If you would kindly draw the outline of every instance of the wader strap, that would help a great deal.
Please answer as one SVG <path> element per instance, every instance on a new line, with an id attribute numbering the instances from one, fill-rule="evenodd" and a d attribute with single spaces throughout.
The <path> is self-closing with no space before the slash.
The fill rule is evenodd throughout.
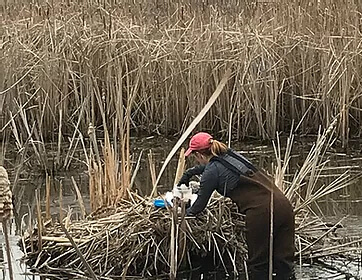
<path id="1" fill-rule="evenodd" d="M 222 163 L 225 167 L 238 174 L 238 175 L 249 176 L 250 176 L 255 173 L 259 170 L 247 159 L 246 158 L 230 149 L 228 149 L 226 154 L 225 156 L 215 157 L 212 159 L 218 161 Z"/>
<path id="2" fill-rule="evenodd" d="M 230 162 L 222 157 L 214 157 L 213 159 L 218 161 L 222 163 L 225 167 L 237 173 L 240 177 L 240 184 L 251 184 L 260 186 L 270 191 L 277 188 L 271 178 L 263 172 L 259 170 L 247 160 L 243 157 L 229 150 L 227 154 L 240 161 L 247 167 L 247 171 L 243 172 Z"/>
<path id="3" fill-rule="evenodd" d="M 237 153 L 230 149 L 228 149 L 227 152 L 227 154 L 236 159 L 240 161 L 246 166 L 254 172 L 257 172 L 258 170 L 250 161 L 243 156 Z"/>
<path id="4" fill-rule="evenodd" d="M 222 157 L 215 157 L 214 160 L 218 161 L 224 165 L 227 168 L 239 175 L 248 176 L 252 175 L 254 172 L 254 170 L 252 170 L 242 162 L 240 161 L 246 168 L 246 169 L 247 170 L 243 171 L 233 164 L 227 160 Z"/>

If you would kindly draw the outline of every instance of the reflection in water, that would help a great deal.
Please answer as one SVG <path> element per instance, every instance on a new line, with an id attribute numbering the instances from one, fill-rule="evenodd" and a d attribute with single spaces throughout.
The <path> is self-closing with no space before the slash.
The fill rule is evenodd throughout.
<path id="1" fill-rule="evenodd" d="M 11 255 L 12 259 L 11 262 L 14 275 L 14 280 L 41 280 L 40 277 L 30 272 L 23 261 L 21 261 L 23 254 L 20 248 L 17 244 L 19 241 L 19 237 L 13 234 L 9 235 L 11 250 Z M 0 278 L 5 280 L 10 279 L 9 275 L 8 266 L 8 261 L 6 256 L 5 247 L 5 242 L 3 232 L 0 236 L 0 245 L 1 249 L 0 256 L 0 268 L 1 266 Z M 12 228 L 11 233 L 15 232 L 14 231 L 14 227 L 15 223 L 12 223 Z"/>

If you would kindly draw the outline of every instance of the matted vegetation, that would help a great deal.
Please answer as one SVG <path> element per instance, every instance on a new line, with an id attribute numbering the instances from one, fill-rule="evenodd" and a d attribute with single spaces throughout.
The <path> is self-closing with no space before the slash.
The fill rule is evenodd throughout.
<path id="1" fill-rule="evenodd" d="M 104 279 L 128 278 L 133 276 L 144 277 L 169 276 L 172 280 L 178 272 L 198 268 L 203 256 L 212 255 L 215 266 L 229 274 L 233 273 L 237 275 L 244 270 L 247 250 L 243 234 L 244 224 L 242 215 L 238 214 L 236 206 L 229 200 L 216 196 L 212 198 L 206 210 L 196 218 L 185 218 L 183 213 L 176 214 L 174 209 L 156 209 L 152 204 L 152 200 L 133 196 L 131 201 L 121 201 L 117 207 L 103 208 L 93 213 L 85 220 L 71 220 L 72 212 L 62 221 L 63 229 L 58 222 L 48 223 L 40 229 L 25 232 L 20 244 L 24 251 L 26 261 L 33 271 L 56 277 L 90 276 L 95 275 Z M 326 256 L 347 256 L 351 259 L 358 259 L 358 253 L 361 249 L 362 237 L 338 236 L 338 228 L 343 226 L 343 219 L 335 224 L 325 222 L 306 207 L 302 212 L 298 212 L 296 223 L 297 229 L 296 233 L 297 263 L 322 260 Z M 87 266 L 91 267 L 91 273 Z"/>
<path id="2" fill-rule="evenodd" d="M 222 261 L 228 264 L 234 263 L 235 269 L 242 268 L 245 255 L 245 245 L 242 233 L 243 227 L 243 220 L 229 201 L 225 204 L 221 199 L 214 199 L 210 206 L 208 212 L 197 219 L 185 219 L 183 215 L 177 215 L 173 210 L 157 209 L 152 205 L 152 201 L 133 197 L 134 201 L 122 201 L 118 207 L 95 212 L 87 221 L 72 221 L 68 218 L 65 223 L 74 240 L 77 244 L 77 248 L 74 248 L 58 223 L 53 226 L 48 225 L 44 229 L 39 244 L 38 234 L 25 235 L 23 243 L 28 263 L 35 271 L 65 275 L 89 275 L 86 267 L 79 256 L 77 250 L 81 252 L 96 275 L 114 279 L 129 276 L 139 276 L 146 277 L 170 274 L 171 267 L 174 266 L 173 271 L 195 268 L 201 257 L 213 252 L 216 263 Z M 224 212 L 220 217 L 219 208 L 222 204 Z"/>

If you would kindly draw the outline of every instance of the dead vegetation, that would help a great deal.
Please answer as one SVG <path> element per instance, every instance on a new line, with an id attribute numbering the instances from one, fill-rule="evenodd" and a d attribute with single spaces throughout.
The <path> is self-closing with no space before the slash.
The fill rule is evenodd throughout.
<path id="1" fill-rule="evenodd" d="M 204 106 L 228 66 L 235 74 L 226 86 L 225 95 L 202 121 L 202 125 L 216 131 L 226 132 L 230 126 L 238 139 L 253 136 L 264 139 L 274 138 L 276 131 L 289 131 L 292 121 L 302 122 L 300 129 L 301 134 L 316 133 L 320 124 L 327 127 L 331 118 L 340 113 L 341 117 L 338 134 L 345 146 L 350 136 L 360 136 L 361 76 L 361 24 L 360 19 L 361 5 L 360 1 L 320 1 L 313 3 L 306 1 L 255 1 L 239 0 L 223 2 L 217 1 L 140 1 L 87 0 L 79 2 L 69 0 L 29 1 L 7 1 L 1 4 L 1 68 L 0 83 L 1 132 L 11 132 L 20 149 L 29 141 L 40 160 L 44 154 L 44 141 L 71 142 L 81 146 L 81 138 L 85 136 L 90 123 L 101 129 L 105 119 L 113 121 L 107 125 L 111 135 L 120 132 L 119 126 L 127 115 L 130 119 L 129 126 L 133 130 L 164 134 L 179 133 Z M 68 166 L 68 156 L 63 165 Z"/>
<path id="2" fill-rule="evenodd" d="M 275 172 L 277 182 L 297 208 L 297 246 L 299 259 L 311 259 L 340 252 L 358 250 L 359 240 L 338 239 L 331 236 L 339 226 L 327 224 L 312 210 L 320 198 L 349 184 L 352 179 L 347 171 L 329 184 L 323 185 L 319 179 L 326 161 L 321 159 L 336 134 L 346 147 L 350 136 L 360 136 L 361 110 L 361 25 L 360 16 L 362 9 L 360 1 L 319 1 L 313 4 L 308 1 L 253 1 L 235 0 L 224 3 L 217 1 L 119 1 L 28 0 L 0 2 L 0 50 L 0 124 L 2 137 L 15 141 L 21 159 L 18 170 L 36 157 L 36 166 L 48 171 L 46 142 L 51 141 L 58 143 L 53 168 L 68 170 L 75 159 L 75 150 L 83 150 L 90 177 L 90 197 L 93 214 L 80 221 L 72 219 L 71 209 L 66 216 L 60 210 L 58 220 L 51 219 L 48 190 L 45 214 L 37 192 L 37 224 L 28 228 L 21 242 L 29 264 L 35 270 L 52 274 L 109 278 L 166 274 L 172 277 L 182 268 L 190 266 L 192 258 L 211 252 L 217 264 L 231 272 L 242 270 L 246 250 L 242 233 L 242 220 L 228 200 L 214 198 L 207 211 L 196 219 L 187 219 L 171 210 L 155 210 L 151 204 L 151 198 L 139 198 L 130 190 L 138 167 L 131 164 L 130 131 L 144 131 L 157 134 L 183 133 L 198 113 L 202 112 L 227 69 L 231 69 L 232 76 L 223 83 L 223 97 L 214 101 L 216 106 L 210 106 L 196 124 L 238 139 L 253 136 L 263 139 L 274 138 L 278 131 L 289 131 L 293 122 L 298 123 L 298 134 L 316 133 L 330 127 L 337 132 L 330 139 L 328 130 L 321 133 L 305 162 L 288 183 L 287 177 L 290 146 L 283 158 L 276 142 L 277 168 Z M 153 166 L 151 153 L 149 159 L 155 195 L 159 175 Z M 333 116 L 339 115 L 339 123 L 333 123 Z M 77 191 L 78 201 L 82 204 L 81 194 Z M 58 202 L 62 206 L 62 192 Z"/>

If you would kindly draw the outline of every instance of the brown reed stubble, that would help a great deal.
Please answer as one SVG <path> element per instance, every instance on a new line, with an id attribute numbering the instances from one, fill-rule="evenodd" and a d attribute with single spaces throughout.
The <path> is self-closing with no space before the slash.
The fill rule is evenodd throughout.
<path id="1" fill-rule="evenodd" d="M 37 129 L 44 139 L 57 139 L 54 135 L 58 130 L 60 120 L 64 121 L 62 133 L 72 133 L 76 127 L 84 134 L 89 124 L 104 125 L 103 113 L 109 129 L 115 126 L 113 115 L 119 115 L 120 94 L 124 102 L 122 106 L 129 107 L 130 127 L 160 133 L 170 133 L 182 131 L 208 100 L 227 64 L 238 70 L 235 77 L 227 86 L 227 93 L 201 122 L 200 127 L 227 132 L 230 112 L 235 110 L 232 127 L 239 137 L 256 136 L 265 139 L 274 137 L 276 131 L 288 130 L 294 118 L 297 122 L 305 118 L 300 128 L 301 133 L 316 133 L 320 124 L 327 126 L 333 116 L 342 113 L 339 132 L 345 146 L 350 135 L 355 135 L 359 132 L 360 114 L 360 47 L 361 42 L 359 13 L 362 4 L 356 3 L 321 1 L 320 5 L 304 3 L 287 3 L 283 0 L 278 3 L 258 4 L 249 1 L 236 1 L 210 6 L 194 1 L 186 2 L 182 5 L 176 1 L 141 1 L 136 5 L 130 5 L 130 1 L 85 1 L 78 3 L 57 0 L 52 7 L 41 1 L 22 3 L 22 11 L 16 17 L 9 6 L 2 14 L 4 40 L 2 58 L 7 68 L 0 89 L 6 97 L 5 105 L 15 115 L 18 109 L 13 104 L 14 99 L 23 105 L 28 99 L 28 93 L 40 89 L 35 99 L 26 106 L 28 121 L 39 122 Z M 102 97 L 105 109 L 102 114 L 96 94 Z M 78 118 L 83 106 L 85 117 Z M 15 122 L 22 123 L 20 117 L 15 117 Z"/>

